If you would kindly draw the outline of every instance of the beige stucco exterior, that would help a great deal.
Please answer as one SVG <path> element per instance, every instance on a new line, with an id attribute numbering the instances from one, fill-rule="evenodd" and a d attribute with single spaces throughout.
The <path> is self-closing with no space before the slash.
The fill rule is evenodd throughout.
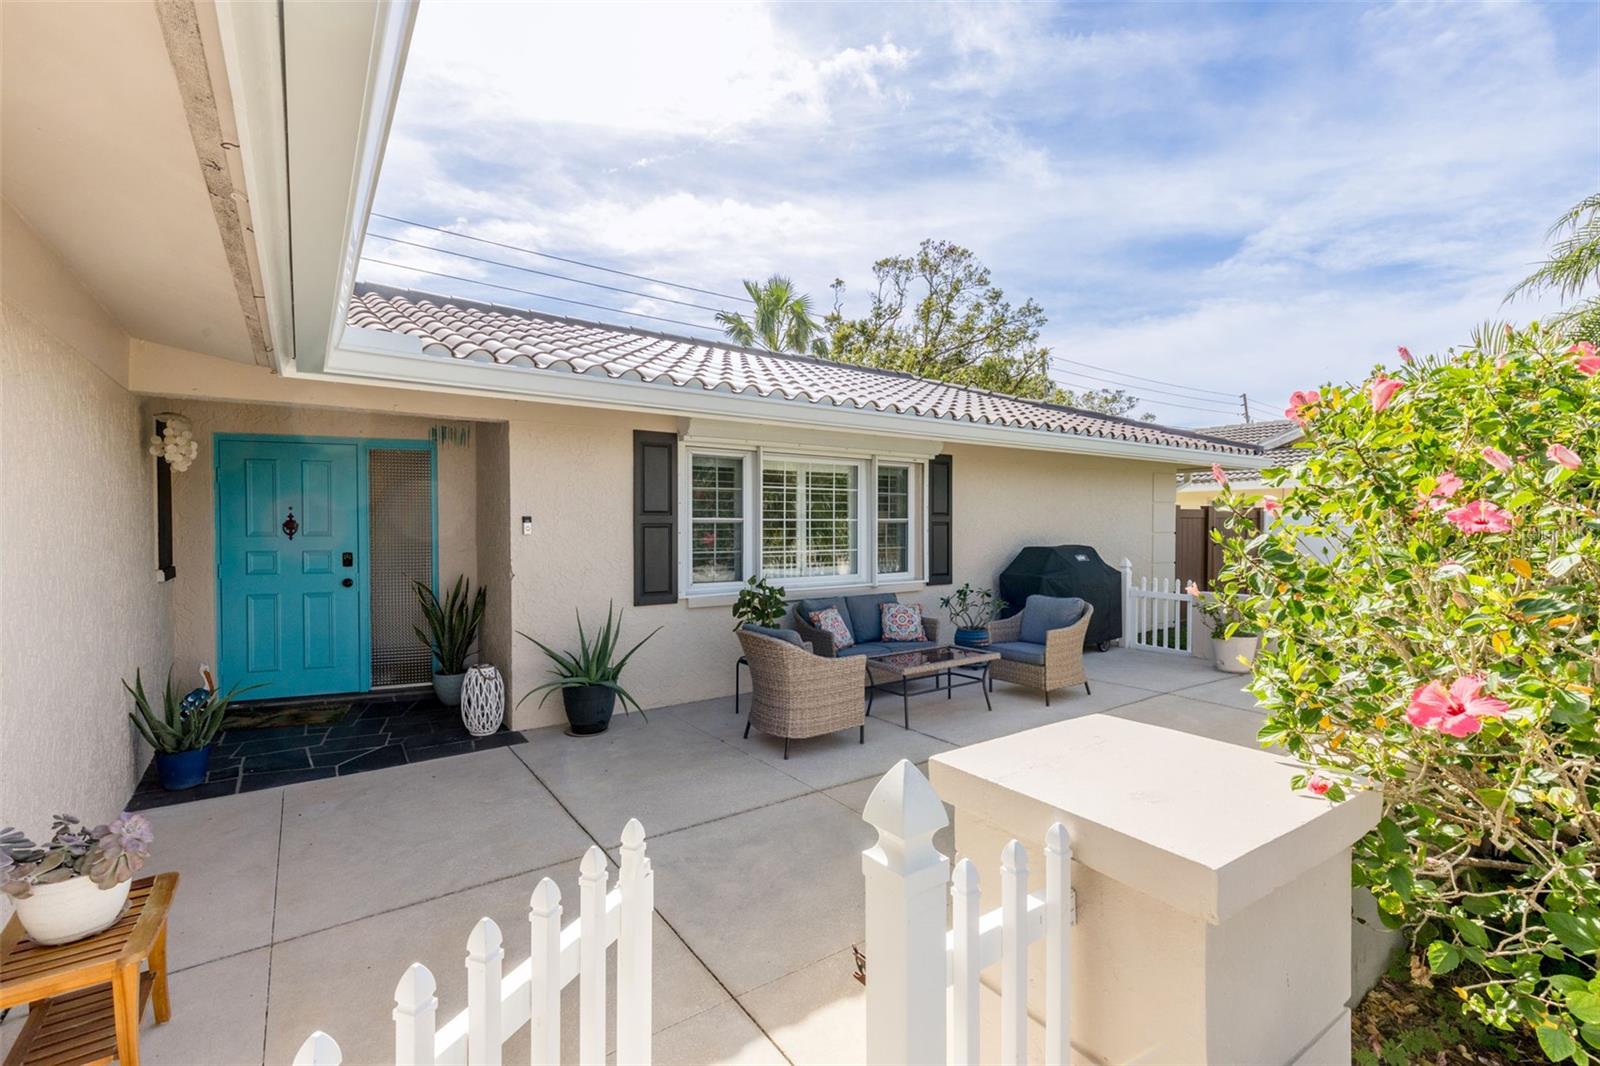
<path id="1" fill-rule="evenodd" d="M 128 703 L 120 682 L 142 669 L 147 682 L 159 688 L 172 649 L 166 590 L 156 582 L 152 509 L 153 467 L 145 453 L 139 399 L 128 391 L 128 339 L 102 308 L 7 204 L 0 219 L 0 495 L 0 645 L 5 651 L 0 690 L 0 819 L 33 833 L 46 832 L 52 813 L 74 812 L 92 823 L 114 816 L 129 796 L 145 759 L 125 715 Z"/>

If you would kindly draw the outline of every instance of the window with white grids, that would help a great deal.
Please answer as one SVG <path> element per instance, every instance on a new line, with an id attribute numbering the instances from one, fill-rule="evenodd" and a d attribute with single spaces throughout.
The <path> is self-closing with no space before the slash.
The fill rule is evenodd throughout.
<path id="1" fill-rule="evenodd" d="M 692 455 L 690 465 L 690 539 L 689 554 L 692 585 L 740 582 L 745 576 L 744 546 L 745 504 L 744 458 L 735 456 Z"/>
<path id="2" fill-rule="evenodd" d="M 763 463 L 761 485 L 761 555 L 763 576 L 779 581 L 789 579 L 860 578 L 861 570 L 860 488 L 862 465 L 857 462 L 787 459 L 768 459 Z"/>
<path id="3" fill-rule="evenodd" d="M 877 553 L 877 573 L 879 577 L 908 577 L 912 572 L 913 504 L 913 482 L 912 469 L 909 465 L 881 463 L 877 467 L 876 501 L 877 515 L 876 537 Z"/>

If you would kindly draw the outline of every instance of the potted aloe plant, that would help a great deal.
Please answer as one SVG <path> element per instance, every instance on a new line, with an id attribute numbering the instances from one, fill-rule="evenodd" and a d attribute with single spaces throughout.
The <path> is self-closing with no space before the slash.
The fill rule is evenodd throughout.
<path id="1" fill-rule="evenodd" d="M 224 693 L 214 688 L 200 688 L 183 697 L 178 696 L 169 668 L 159 714 L 153 709 L 138 669 L 133 687 L 123 683 L 134 702 L 134 711 L 127 715 L 141 735 L 154 749 L 157 774 L 164 789 L 181 790 L 197 786 L 204 781 L 215 736 L 221 730 L 227 708 L 240 693 L 259 686 L 240 687 L 236 685 Z"/>
<path id="2" fill-rule="evenodd" d="M 989 644 L 988 627 L 995 615 L 1006 606 L 990 589 L 973 587 L 970 583 L 965 583 L 951 594 L 940 598 L 939 604 L 948 614 L 956 630 L 953 641 L 958 645 L 973 647 L 985 647 Z"/>
<path id="3" fill-rule="evenodd" d="M 100 932 L 116 922 L 128 898 L 131 878 L 146 862 L 154 835 L 148 822 L 142 815 L 125 813 L 111 823 L 87 829 L 77 817 L 65 814 L 54 815 L 51 839 L 38 845 L 14 827 L 0 829 L 0 889 L 13 901 L 18 920 L 31 939 L 42 944 L 63 944 Z"/>
<path id="4" fill-rule="evenodd" d="M 630 704 L 643 715 L 642 707 L 618 680 L 627 662 L 660 628 L 654 630 L 625 653 L 617 656 L 621 633 L 622 612 L 614 612 L 614 604 L 608 604 L 607 621 L 591 642 L 582 623 L 581 614 L 577 614 L 579 649 L 575 655 L 557 651 L 525 633 L 518 633 L 533 643 L 550 659 L 555 679 L 530 690 L 519 700 L 518 705 L 536 692 L 544 692 L 540 705 L 558 688 L 562 694 L 571 734 L 579 736 L 602 733 L 608 728 L 617 700 L 621 700 L 626 714 Z"/>
<path id="5" fill-rule="evenodd" d="M 473 597 L 469 583 L 464 575 L 458 577 L 442 602 L 427 583 L 413 582 L 427 627 L 413 627 L 417 637 L 430 648 L 436 663 L 432 681 L 436 697 L 446 706 L 459 707 L 467 660 L 477 639 L 485 610 L 486 590 L 482 585 Z"/>

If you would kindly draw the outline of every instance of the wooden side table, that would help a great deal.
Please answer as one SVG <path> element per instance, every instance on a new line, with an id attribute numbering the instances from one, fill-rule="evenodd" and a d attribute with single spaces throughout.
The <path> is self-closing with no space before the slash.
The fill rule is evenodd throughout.
<path id="1" fill-rule="evenodd" d="M 121 1061 L 122 1066 L 139 1066 L 138 1032 L 146 1001 L 153 1000 L 156 1024 L 170 1019 L 166 954 L 167 918 L 179 874 L 170 872 L 133 881 L 124 913 L 112 927 L 83 940 L 56 946 L 39 945 L 26 936 L 14 915 L 0 935 L 0 1009 L 28 1003 L 28 1018 L 4 1066 L 73 1066 Z"/>

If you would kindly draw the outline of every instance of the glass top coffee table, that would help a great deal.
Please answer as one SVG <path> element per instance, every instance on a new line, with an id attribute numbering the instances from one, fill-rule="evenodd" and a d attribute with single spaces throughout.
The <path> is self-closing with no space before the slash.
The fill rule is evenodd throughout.
<path id="1" fill-rule="evenodd" d="M 912 681 L 931 677 L 935 685 L 921 692 L 937 692 L 942 688 L 949 700 L 954 687 L 977 684 L 983 693 L 987 709 L 992 710 L 986 683 L 990 664 L 1000 658 L 999 654 L 985 649 L 954 646 L 944 646 L 866 658 L 869 682 L 867 714 L 871 713 L 874 692 L 881 691 L 902 696 L 904 727 L 909 729 L 909 698 Z"/>

